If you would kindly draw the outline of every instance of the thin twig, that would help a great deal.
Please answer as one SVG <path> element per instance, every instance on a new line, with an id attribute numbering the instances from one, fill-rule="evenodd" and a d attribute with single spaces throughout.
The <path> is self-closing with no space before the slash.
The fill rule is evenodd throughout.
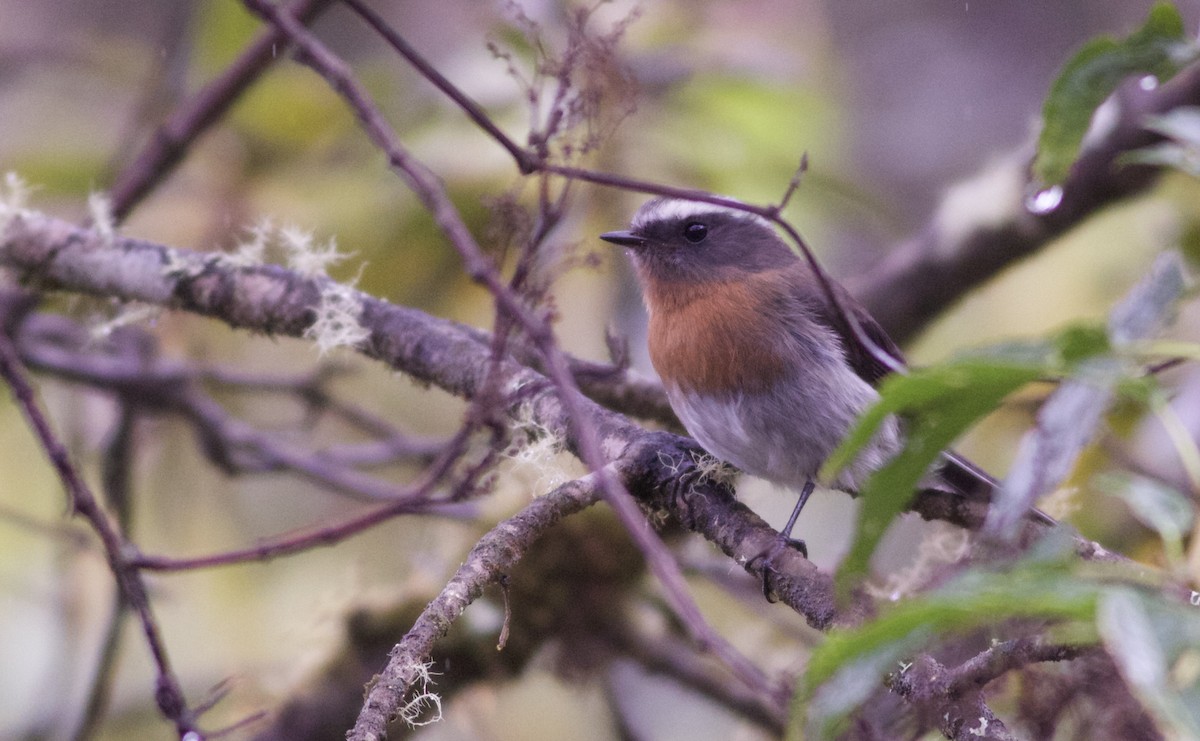
<path id="1" fill-rule="evenodd" d="M 240 550 L 226 551 L 208 556 L 181 558 L 135 554 L 128 560 L 131 565 L 140 569 L 163 571 L 180 571 L 223 566 L 254 561 L 264 561 L 309 550 L 315 547 L 333 545 L 401 515 L 426 512 L 443 503 L 432 500 L 433 492 L 461 459 L 466 450 L 468 438 L 472 431 L 471 426 L 463 426 L 433 464 L 424 471 L 418 481 L 406 488 L 403 494 L 376 508 L 337 524 L 319 527 L 312 530 Z M 477 486 L 482 471 L 470 471 L 454 484 L 447 499 L 454 501 Z"/>
<path id="2" fill-rule="evenodd" d="M 157 669 L 156 700 L 161 713 L 174 723 L 180 737 L 188 733 L 199 733 L 193 713 L 189 708 L 178 680 L 173 671 L 152 610 L 145 585 L 137 570 L 130 567 L 125 558 L 127 544 L 109 520 L 99 503 L 70 460 L 65 448 L 55 435 L 37 403 L 33 389 L 27 380 L 15 348 L 7 335 L 0 332 L 0 374 L 11 387 L 21 409 L 68 492 L 72 509 L 88 522 L 100 538 L 110 567 L 125 600 L 138 617 Z"/>
<path id="3" fill-rule="evenodd" d="M 255 83 L 287 46 L 286 36 L 275 27 L 269 27 L 249 45 L 220 77 L 212 81 L 174 111 L 153 134 L 146 147 L 132 163 L 118 174 L 110 191 L 112 214 L 117 222 L 122 221 L 184 157 L 195 140 L 222 118 L 246 90 Z M 298 0 L 283 12 L 303 23 L 309 23 L 323 10 L 331 4 L 332 0 Z"/>
<path id="4" fill-rule="evenodd" d="M 123 626 L 128 613 L 128 606 L 119 587 L 114 587 L 112 601 L 104 637 L 83 712 L 73 737 L 77 741 L 85 741 L 95 734 L 106 712 L 116 671 Z M 106 501 L 117 516 L 117 525 L 124 533 L 129 531 L 132 519 L 132 495 L 130 481 L 134 450 L 134 432 L 137 414 L 126 404 L 122 404 L 105 448 L 103 477 Z"/>

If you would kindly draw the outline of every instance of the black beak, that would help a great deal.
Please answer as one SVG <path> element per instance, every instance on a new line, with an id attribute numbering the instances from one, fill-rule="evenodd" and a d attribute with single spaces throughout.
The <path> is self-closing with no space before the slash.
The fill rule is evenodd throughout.
<path id="1" fill-rule="evenodd" d="M 647 242 L 646 238 L 632 231 L 624 230 L 622 231 L 614 231 L 601 234 L 599 239 L 615 244 L 627 247 L 636 248 L 645 246 Z"/>

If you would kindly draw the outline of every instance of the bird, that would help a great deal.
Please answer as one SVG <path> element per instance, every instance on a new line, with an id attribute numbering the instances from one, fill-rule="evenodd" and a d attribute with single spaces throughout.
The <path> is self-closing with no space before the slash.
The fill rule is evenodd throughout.
<path id="1" fill-rule="evenodd" d="M 791 249 L 768 219 L 749 211 L 704 201 L 658 196 L 640 207 L 626 230 L 605 232 L 599 238 L 629 251 L 649 316 L 648 343 L 651 361 L 663 384 L 670 406 L 690 435 L 709 453 L 747 473 L 800 493 L 796 505 L 780 536 L 808 556 L 804 541 L 791 539 L 793 527 L 813 491 L 818 471 L 864 410 L 880 398 L 876 386 L 904 362 L 901 351 L 872 316 L 841 285 L 827 278 L 838 303 L 833 305 L 813 269 Z M 902 422 L 889 416 L 853 460 L 829 484 L 856 496 L 870 475 L 904 447 Z M 998 482 L 980 468 L 953 451 L 945 451 L 928 476 L 931 487 L 972 498 L 989 498 Z M 1033 516 L 1047 525 L 1056 522 L 1036 509 Z M 874 348 L 863 342 L 849 323 L 853 321 Z"/>

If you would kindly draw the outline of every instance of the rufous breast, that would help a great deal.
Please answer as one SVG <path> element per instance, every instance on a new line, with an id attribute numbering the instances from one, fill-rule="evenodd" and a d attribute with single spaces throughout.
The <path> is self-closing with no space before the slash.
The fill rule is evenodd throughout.
<path id="1" fill-rule="evenodd" d="M 772 311 L 778 311 L 781 274 L 769 274 L 731 281 L 712 281 L 696 284 L 668 281 L 651 281 L 646 284 L 650 321 L 648 343 L 653 364 L 665 383 L 683 390 L 718 396 L 734 391 L 764 392 L 789 372 L 789 353 L 794 353 L 780 323 L 767 320 Z M 774 332 L 762 328 L 776 327 Z"/>

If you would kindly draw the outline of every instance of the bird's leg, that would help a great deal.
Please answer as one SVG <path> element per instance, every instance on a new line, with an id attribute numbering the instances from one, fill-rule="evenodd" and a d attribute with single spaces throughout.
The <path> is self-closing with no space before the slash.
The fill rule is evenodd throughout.
<path id="1" fill-rule="evenodd" d="M 814 481 L 806 478 L 806 482 L 799 496 L 797 503 L 784 527 L 780 532 L 775 542 L 765 550 L 750 560 L 748 566 L 761 559 L 763 561 L 762 568 L 762 589 L 764 597 L 770 602 L 775 602 L 769 582 L 770 576 L 778 571 L 774 568 L 774 560 L 780 551 L 785 548 L 794 548 L 807 558 L 808 554 L 806 545 L 803 540 L 791 538 L 791 533 L 801 512 L 815 488 Z"/>
<path id="2" fill-rule="evenodd" d="M 811 478 L 808 478 L 800 494 L 796 505 L 780 534 L 786 540 L 798 544 L 796 547 L 800 550 L 807 556 L 806 548 L 802 541 L 792 539 L 791 534 L 797 519 L 812 493 L 815 487 L 814 483 Z"/>

